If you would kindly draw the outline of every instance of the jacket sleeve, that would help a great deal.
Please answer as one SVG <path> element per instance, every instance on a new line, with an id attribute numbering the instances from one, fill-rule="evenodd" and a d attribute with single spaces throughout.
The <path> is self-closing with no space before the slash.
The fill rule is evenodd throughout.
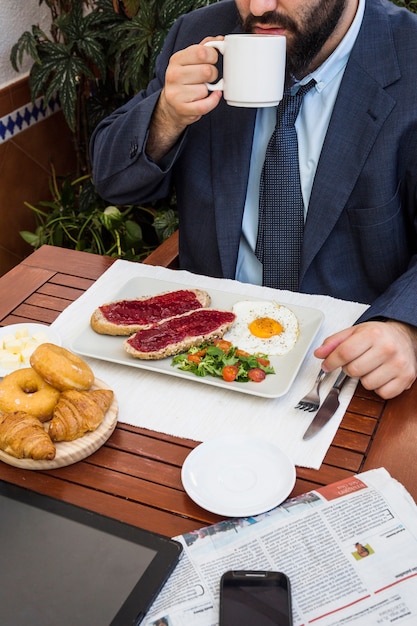
<path id="1" fill-rule="evenodd" d="M 413 326 L 417 326 L 417 309 L 416 305 L 417 283 L 417 256 L 414 256 L 411 261 L 408 270 L 392 283 L 388 289 L 376 299 L 357 321 L 357 323 L 368 321 L 378 318 L 383 318 L 390 319 L 409 324 Z"/>
<path id="2" fill-rule="evenodd" d="M 156 164 L 147 155 L 145 150 L 151 118 L 163 86 L 165 73 L 170 57 L 173 53 L 181 19 L 170 31 L 163 49 L 157 60 L 155 68 L 155 76 L 146 89 L 140 92 L 126 104 L 119 108 L 98 124 L 91 137 L 90 151 L 93 168 L 93 180 L 98 193 L 108 201 L 121 204 L 140 203 L 154 200 L 165 197 L 169 194 L 172 167 L 181 151 L 186 132 L 161 163 Z"/>

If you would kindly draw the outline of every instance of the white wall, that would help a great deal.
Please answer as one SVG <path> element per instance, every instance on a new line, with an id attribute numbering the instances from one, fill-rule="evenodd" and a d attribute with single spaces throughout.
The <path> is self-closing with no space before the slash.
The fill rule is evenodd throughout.
<path id="1" fill-rule="evenodd" d="M 10 0 L 0 0 L 0 23 L 1 27 L 0 48 L 0 89 L 8 84 L 20 79 L 24 76 L 24 71 L 28 71 L 32 65 L 32 61 L 26 56 L 24 58 L 24 66 L 20 72 L 16 72 L 13 68 L 10 62 L 10 53 L 13 46 L 18 40 L 21 34 L 27 30 L 31 30 L 32 24 L 38 24 L 49 36 L 50 22 L 51 18 L 50 13 L 45 3 L 39 6 L 39 0 L 18 0 L 13 2 Z"/>

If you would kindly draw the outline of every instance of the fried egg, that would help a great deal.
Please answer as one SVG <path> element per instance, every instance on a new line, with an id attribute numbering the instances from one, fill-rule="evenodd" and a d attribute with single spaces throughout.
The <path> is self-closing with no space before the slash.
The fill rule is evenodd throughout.
<path id="1" fill-rule="evenodd" d="M 271 302 L 255 301 L 239 301 L 233 307 L 233 311 L 236 315 L 236 320 L 224 338 L 231 341 L 233 345 L 250 353 L 262 353 L 271 356 L 281 356 L 293 349 L 299 336 L 299 326 L 297 318 L 293 312 L 285 306 Z"/>

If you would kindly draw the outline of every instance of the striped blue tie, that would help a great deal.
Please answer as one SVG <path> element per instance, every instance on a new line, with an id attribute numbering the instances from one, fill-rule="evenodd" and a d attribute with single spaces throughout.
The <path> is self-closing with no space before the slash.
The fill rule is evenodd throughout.
<path id="1" fill-rule="evenodd" d="M 299 287 L 299 269 L 304 227 L 304 207 L 300 181 L 297 136 L 295 122 L 304 96 L 316 83 L 312 80 L 300 88 L 294 96 L 290 96 L 290 88 L 286 89 L 282 100 L 277 108 L 277 120 L 275 129 L 268 144 L 260 182 L 258 234 L 255 253 L 263 265 L 263 285 L 271 287 L 296 291 Z"/>

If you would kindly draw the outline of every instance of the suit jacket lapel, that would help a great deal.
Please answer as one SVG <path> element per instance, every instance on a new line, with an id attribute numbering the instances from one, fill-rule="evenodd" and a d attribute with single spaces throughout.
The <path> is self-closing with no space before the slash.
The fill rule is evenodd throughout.
<path id="1" fill-rule="evenodd" d="M 256 116 L 256 109 L 233 107 L 222 101 L 212 115 L 211 120 L 211 142 L 213 195 L 215 207 L 217 237 L 219 244 L 219 250 L 224 277 L 234 277 L 240 236 L 240 227 L 242 220 L 250 162 L 253 134 Z M 226 168 L 224 164 L 232 164 Z"/>
<path id="2" fill-rule="evenodd" d="M 305 228 L 300 278 L 301 282 L 309 266 L 331 232 L 346 204 L 381 128 L 395 104 L 393 98 L 385 91 L 385 87 L 398 79 L 400 75 L 388 20 L 375 12 L 372 3 L 368 3 L 362 27 L 346 68 L 318 165 L 310 200 Z M 378 30 L 378 37 L 374 31 Z"/>
<path id="3" fill-rule="evenodd" d="M 218 245 L 224 278 L 234 278 L 240 238 L 240 226 L 242 222 L 250 163 L 253 135 L 256 117 L 256 109 L 228 106 L 223 98 L 218 106 L 212 113 L 210 119 L 211 132 L 212 180 Z M 243 33 L 241 27 L 238 23 L 232 33 L 236 34 Z M 223 67 L 221 55 L 219 55 L 219 68 Z M 225 168 L 223 164 L 231 164 L 230 168 Z"/>

